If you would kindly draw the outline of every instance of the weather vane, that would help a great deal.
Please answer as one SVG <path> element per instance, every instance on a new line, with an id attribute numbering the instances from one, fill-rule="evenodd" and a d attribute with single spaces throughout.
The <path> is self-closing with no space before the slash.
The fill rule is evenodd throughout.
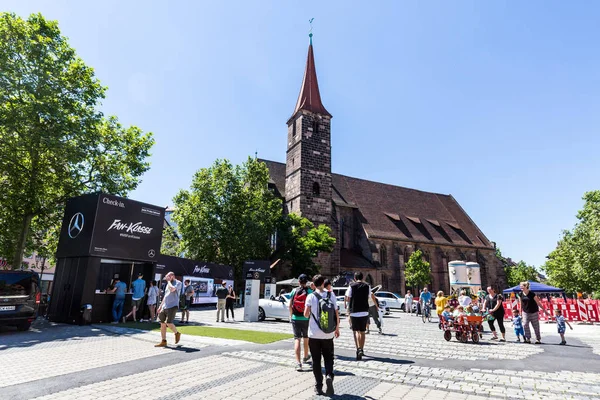
<path id="1" fill-rule="evenodd" d="M 312 36 L 313 36 L 312 32 L 312 28 L 313 28 L 312 24 L 314 20 L 314 18 L 312 18 L 309 20 L 310 28 L 309 33 L 310 43 L 312 46 Z"/>

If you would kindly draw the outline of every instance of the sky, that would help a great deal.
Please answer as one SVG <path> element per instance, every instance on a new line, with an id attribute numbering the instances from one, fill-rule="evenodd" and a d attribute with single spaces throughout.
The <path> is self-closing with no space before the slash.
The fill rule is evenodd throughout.
<path id="1" fill-rule="evenodd" d="M 116 115 L 124 125 L 135 125 L 155 135 L 150 169 L 130 198 L 166 207 L 178 191 L 189 187 L 194 172 L 224 157 L 238 164 L 257 152 L 260 158 L 285 162 L 287 120 L 294 111 L 307 56 L 309 19 L 313 17 L 313 42 L 322 101 L 332 116 L 332 165 L 335 173 L 427 191 L 453 195 L 488 238 L 497 243 L 504 255 L 539 267 L 555 246 L 563 229 L 573 228 L 584 192 L 600 189 L 600 54 L 598 50 L 600 3 L 547 1 L 510 2 L 450 1 L 411 2 L 405 1 L 129 1 L 3 0 L 0 9 L 26 16 L 35 11 L 59 22 L 61 30 L 79 55 L 109 89 L 102 108 L 106 115 Z"/>

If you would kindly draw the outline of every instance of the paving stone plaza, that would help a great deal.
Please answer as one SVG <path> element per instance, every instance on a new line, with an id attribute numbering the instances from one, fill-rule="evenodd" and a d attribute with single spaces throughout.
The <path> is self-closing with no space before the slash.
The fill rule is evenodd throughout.
<path id="1" fill-rule="evenodd" d="M 311 371 L 296 372 L 291 338 L 264 346 L 245 342 L 184 335 L 179 347 L 153 348 L 160 334 L 113 326 L 87 326 L 53 325 L 40 321 L 31 332 L 1 331 L 0 336 L 0 399 L 99 399 L 110 398 L 135 399 L 316 399 L 313 391 L 314 379 Z M 445 342 L 436 322 L 424 324 L 421 319 L 397 311 L 384 319 L 384 335 L 368 334 L 363 361 L 355 361 L 353 338 L 345 320 L 341 337 L 335 341 L 335 399 L 469 399 L 492 398 L 561 399 L 600 399 L 600 326 L 574 325 L 574 330 L 567 332 L 568 346 L 562 346 L 554 324 L 542 324 L 542 345 L 515 344 L 512 329 L 507 329 L 507 343 L 494 342 L 487 331 L 480 344 Z M 266 320 L 259 323 L 225 323 L 216 325 L 239 329 L 291 333 L 290 323 Z M 215 325 L 213 310 L 195 310 L 190 314 L 194 324 Z"/>

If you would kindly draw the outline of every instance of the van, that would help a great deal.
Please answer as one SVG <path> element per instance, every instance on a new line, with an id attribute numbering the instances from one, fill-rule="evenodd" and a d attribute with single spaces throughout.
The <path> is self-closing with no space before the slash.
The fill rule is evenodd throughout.
<path id="1" fill-rule="evenodd" d="M 41 298 L 41 294 L 39 286 L 39 277 L 37 273 L 30 271 L 0 271 L 0 326 L 14 326 L 21 331 L 25 331 L 29 329 L 37 314 Z"/>

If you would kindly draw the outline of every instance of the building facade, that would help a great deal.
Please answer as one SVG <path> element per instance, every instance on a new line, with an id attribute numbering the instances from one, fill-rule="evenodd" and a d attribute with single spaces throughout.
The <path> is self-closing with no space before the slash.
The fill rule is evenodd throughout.
<path id="1" fill-rule="evenodd" d="M 332 173 L 331 146 L 331 116 L 321 101 L 311 36 L 303 81 L 294 112 L 287 122 L 287 150 L 285 164 L 263 159 L 270 171 L 270 186 L 284 201 L 286 213 L 297 213 L 307 218 L 316 225 L 328 224 L 337 240 L 333 253 L 319 255 L 317 259 L 323 274 L 331 278 L 362 270 L 368 282 L 374 285 L 381 284 L 384 289 L 404 293 L 406 289 L 404 270 L 409 257 L 415 250 L 421 250 L 431 266 L 431 288 L 449 293 L 448 262 L 453 260 L 474 261 L 481 265 L 482 286 L 492 285 L 504 287 L 506 281 L 502 265 L 495 255 L 495 244 L 488 239 L 451 195 L 433 193 L 354 178 Z"/>

